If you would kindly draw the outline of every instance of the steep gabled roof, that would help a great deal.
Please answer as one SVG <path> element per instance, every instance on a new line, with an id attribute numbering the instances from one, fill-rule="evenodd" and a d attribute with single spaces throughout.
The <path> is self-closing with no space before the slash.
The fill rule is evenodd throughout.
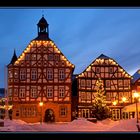
<path id="1" fill-rule="evenodd" d="M 43 25 L 48 26 L 48 22 L 47 21 L 44 17 L 43 15 L 42 17 L 39 21 L 37 25 L 40 25 L 38 26 Z"/>
<path id="2" fill-rule="evenodd" d="M 13 64 L 14 64 L 14 63 L 17 59 L 16 51 L 14 49 L 14 53 L 10 63 L 7 65 Z"/>
<path id="3" fill-rule="evenodd" d="M 98 59 L 111 59 L 112 60 L 116 63 L 117 63 L 114 59 L 107 56 L 103 54 L 102 54 L 93 61 L 92 62 L 87 68 L 86 66 L 86 69 L 82 72 L 79 74 L 77 75 L 79 76 L 83 74 L 89 67 L 91 67 L 94 62 Z M 131 77 L 131 75 L 127 73 L 124 69 L 125 68 L 122 68 L 118 63 L 117 65 L 122 69 Z"/>
<path id="4" fill-rule="evenodd" d="M 100 56 L 95 59 L 113 59 L 103 54 L 100 55 Z"/>
<path id="5" fill-rule="evenodd" d="M 133 77 L 132 81 L 130 82 L 134 83 L 138 80 L 140 79 L 140 69 L 136 71 L 132 77 Z"/>

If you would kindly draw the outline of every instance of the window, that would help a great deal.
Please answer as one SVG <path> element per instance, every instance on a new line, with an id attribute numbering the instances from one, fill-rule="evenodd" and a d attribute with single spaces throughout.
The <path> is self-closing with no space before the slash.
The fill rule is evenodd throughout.
<path id="1" fill-rule="evenodd" d="M 25 98 L 25 89 L 24 88 L 20 88 L 19 93 L 19 98 Z"/>
<path id="2" fill-rule="evenodd" d="M 118 85 L 119 87 L 123 87 L 123 80 L 118 80 Z"/>
<path id="3" fill-rule="evenodd" d="M 14 95 L 17 96 L 18 96 L 18 89 L 16 88 L 14 88 Z"/>
<path id="4" fill-rule="evenodd" d="M 47 78 L 48 80 L 52 80 L 53 78 L 53 70 L 52 69 L 48 69 L 47 72 Z"/>
<path id="5" fill-rule="evenodd" d="M 59 61 L 60 58 L 58 54 L 55 54 L 54 56 L 54 60 Z"/>
<path id="6" fill-rule="evenodd" d="M 36 54 L 32 54 L 32 60 L 36 60 Z"/>
<path id="7" fill-rule="evenodd" d="M 62 70 L 59 70 L 59 78 L 60 80 L 64 80 L 65 78 L 65 76 L 64 69 L 60 69 Z"/>
<path id="8" fill-rule="evenodd" d="M 12 88 L 9 88 L 9 89 L 8 93 L 9 91 L 8 95 L 11 96 L 12 96 Z"/>
<path id="9" fill-rule="evenodd" d="M 122 100 L 123 95 L 124 96 L 123 92 L 119 92 L 119 100 L 123 101 Z"/>
<path id="10" fill-rule="evenodd" d="M 128 80 L 124 80 L 124 86 L 127 86 L 125 87 L 129 86 L 129 81 Z"/>
<path id="11" fill-rule="evenodd" d="M 30 54 L 26 54 L 25 56 L 25 60 L 30 60 Z"/>
<path id="12" fill-rule="evenodd" d="M 106 80 L 106 88 L 110 88 L 110 80 Z"/>
<path id="13" fill-rule="evenodd" d="M 31 72 L 31 78 L 32 80 L 36 80 L 37 78 L 37 70 L 36 69 L 32 69 Z"/>
<path id="14" fill-rule="evenodd" d="M 54 58 L 53 59 L 53 54 L 48 54 L 48 60 L 52 61 Z"/>
<path id="15" fill-rule="evenodd" d="M 14 78 L 18 78 L 18 71 L 14 71 Z"/>
<path id="16" fill-rule="evenodd" d="M 20 116 L 19 115 L 19 111 L 17 109 L 16 113 L 16 117 Z"/>
<path id="17" fill-rule="evenodd" d="M 47 96 L 48 98 L 52 98 L 53 96 L 53 88 L 51 87 L 47 87 Z"/>
<path id="18" fill-rule="evenodd" d="M 65 107 L 61 107 L 60 110 L 60 116 L 62 117 L 66 117 L 67 112 L 67 108 Z"/>
<path id="19" fill-rule="evenodd" d="M 65 94 L 64 87 L 60 87 L 59 90 L 59 97 L 62 98 L 63 98 Z"/>
<path id="20" fill-rule="evenodd" d="M 26 70 L 21 70 L 20 73 L 20 80 L 25 80 L 26 78 Z"/>
<path id="21" fill-rule="evenodd" d="M 106 100 L 109 101 L 111 100 L 111 93 L 106 93 Z"/>
<path id="22" fill-rule="evenodd" d="M 37 91 L 36 87 L 31 87 L 31 97 L 33 98 L 37 98 Z"/>
<path id="23" fill-rule="evenodd" d="M 81 79 L 81 86 L 85 86 L 85 80 L 83 79 Z"/>
<path id="24" fill-rule="evenodd" d="M 87 87 L 91 87 L 91 80 L 88 80 L 86 81 Z"/>
<path id="25" fill-rule="evenodd" d="M 32 106 L 28 107 L 29 106 L 25 107 L 27 106 L 23 107 L 21 107 L 21 116 L 24 117 L 36 117 L 37 113 L 36 107 Z"/>
<path id="26" fill-rule="evenodd" d="M 9 78 L 12 78 L 13 76 L 12 71 L 9 71 L 8 74 Z"/>
<path id="27" fill-rule="evenodd" d="M 109 73 L 112 74 L 113 72 L 113 67 L 109 67 Z"/>
<path id="28" fill-rule="evenodd" d="M 80 93 L 81 101 L 85 101 L 86 99 L 86 93 L 84 92 L 82 92 Z"/>
<path id="29" fill-rule="evenodd" d="M 87 92 L 87 100 L 90 101 L 91 101 L 91 92 Z"/>
<path id="30" fill-rule="evenodd" d="M 100 67 L 96 67 L 96 73 L 100 73 Z"/>

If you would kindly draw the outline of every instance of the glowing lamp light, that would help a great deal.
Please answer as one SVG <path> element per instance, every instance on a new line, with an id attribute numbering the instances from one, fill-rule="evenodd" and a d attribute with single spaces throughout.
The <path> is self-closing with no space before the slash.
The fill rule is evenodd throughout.
<path id="1" fill-rule="evenodd" d="M 39 106 L 43 106 L 43 102 L 41 102 L 40 101 Z"/>
<path id="2" fill-rule="evenodd" d="M 116 101 L 112 101 L 114 102 L 112 103 L 114 106 L 118 104 L 117 103 Z"/>
<path id="3" fill-rule="evenodd" d="M 125 102 L 126 101 L 126 97 L 122 97 L 122 101 Z"/>
<path id="4" fill-rule="evenodd" d="M 138 98 L 139 96 L 140 95 L 136 92 L 133 94 L 134 98 Z"/>

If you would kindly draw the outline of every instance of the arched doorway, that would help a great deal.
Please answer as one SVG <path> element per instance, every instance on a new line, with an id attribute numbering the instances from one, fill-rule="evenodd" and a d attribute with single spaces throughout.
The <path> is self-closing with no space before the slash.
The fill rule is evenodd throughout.
<path id="1" fill-rule="evenodd" d="M 45 116 L 44 121 L 47 122 L 55 122 L 55 118 L 54 111 L 51 109 L 47 109 L 45 112 Z"/>

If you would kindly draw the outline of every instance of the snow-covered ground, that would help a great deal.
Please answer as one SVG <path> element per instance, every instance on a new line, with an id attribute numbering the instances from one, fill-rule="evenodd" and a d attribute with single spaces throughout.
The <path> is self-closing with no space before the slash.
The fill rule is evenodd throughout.
<path id="1" fill-rule="evenodd" d="M 110 119 L 108 119 L 101 121 L 96 122 L 98 123 L 93 123 L 89 121 L 88 121 L 84 118 L 79 118 L 76 120 L 71 121 L 73 122 L 57 123 L 41 123 L 43 124 L 37 123 L 27 123 L 23 121 L 19 120 L 4 120 L 4 125 L 4 127 L 0 127 L 0 132 L 6 131 L 19 132 L 34 132 L 32 131 L 41 132 L 78 132 L 115 132 L 136 132 L 138 131 L 136 125 L 136 119 L 122 120 L 118 121 L 114 121 Z M 3 120 L 0 120 L 1 121 L 3 121 Z M 140 126 L 140 123 L 139 124 Z"/>

